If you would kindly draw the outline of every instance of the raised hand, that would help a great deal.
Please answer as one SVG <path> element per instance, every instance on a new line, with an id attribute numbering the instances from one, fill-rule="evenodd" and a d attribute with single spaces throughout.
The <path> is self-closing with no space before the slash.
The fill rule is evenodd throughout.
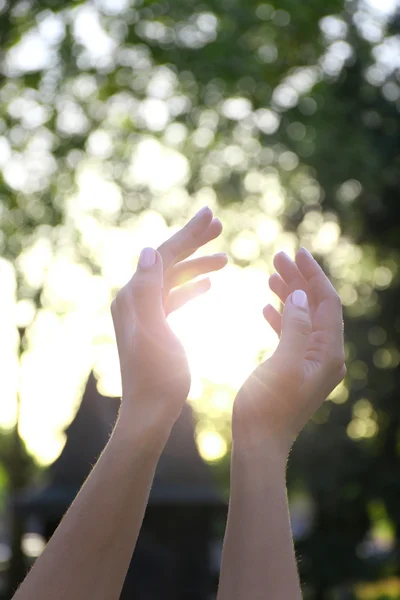
<path id="1" fill-rule="evenodd" d="M 201 247 L 219 236 L 222 231 L 222 225 L 218 218 L 213 218 L 211 210 L 205 207 L 186 224 L 183 228 L 161 245 L 158 249 L 163 265 L 163 295 L 165 311 L 167 315 L 181 307 L 188 301 L 205 292 L 210 288 L 210 281 L 207 277 L 196 281 L 191 281 L 197 277 L 222 268 L 227 264 L 227 258 L 225 254 L 216 254 L 188 260 L 183 260 L 190 256 Z"/>
<path id="2" fill-rule="evenodd" d="M 222 229 L 221 223 L 212 217 L 211 210 L 205 209 L 157 250 L 146 248 L 141 253 L 137 272 L 118 294 L 112 304 L 112 312 L 120 359 L 123 389 L 123 396 L 119 418 L 107 445 L 81 490 L 69 509 L 46 548 L 15 595 L 15 600 L 30 600 L 35 597 L 44 600 L 85 600 L 89 598 L 119 598 L 123 584 L 143 519 L 157 464 L 173 425 L 180 412 L 189 390 L 190 377 L 184 349 L 167 324 L 166 315 L 209 287 L 209 282 L 190 282 L 197 276 L 223 267 L 226 262 L 225 256 L 217 255 L 181 262 L 201 246 L 218 236 Z"/>
<path id="3" fill-rule="evenodd" d="M 179 231 L 156 250 L 149 248 L 142 250 L 137 271 L 129 282 L 118 293 L 111 306 L 119 353 L 123 391 L 121 412 L 128 412 L 139 427 L 167 424 L 167 430 L 176 420 L 189 392 L 191 379 L 185 352 L 181 343 L 169 327 L 166 317 L 172 311 L 177 309 L 193 298 L 210 288 L 210 279 L 192 281 L 197 276 L 220 269 L 227 263 L 226 256 L 220 254 L 187 260 L 196 250 L 218 236 L 223 229 L 219 219 L 214 219 L 210 209 L 206 208 L 201 211 Z"/>
<path id="4" fill-rule="evenodd" d="M 281 338 L 274 355 L 258 366 L 240 390 L 235 401 L 233 415 L 233 437 L 247 440 L 251 443 L 270 439 L 287 452 L 295 438 L 311 416 L 345 375 L 342 312 L 340 298 L 318 264 L 307 250 L 302 249 L 297 253 L 295 263 L 284 253 L 277 254 L 273 260 L 276 271 L 270 278 L 270 287 L 285 305 L 282 316 L 271 304 L 264 308 L 264 317 Z"/>

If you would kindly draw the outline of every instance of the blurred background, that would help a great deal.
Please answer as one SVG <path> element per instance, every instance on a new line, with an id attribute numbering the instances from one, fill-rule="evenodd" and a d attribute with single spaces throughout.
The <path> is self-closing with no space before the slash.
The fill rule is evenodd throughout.
<path id="1" fill-rule="evenodd" d="M 288 476 L 292 521 L 305 600 L 400 600 L 400 6 L 397 0 L 282 0 L 275 4 L 246 0 L 122 0 L 70 1 L 0 0 L 0 598 L 9 599 L 24 573 L 39 554 L 105 444 L 118 410 L 119 372 L 109 307 L 114 294 L 130 278 L 142 246 L 159 244 L 205 204 L 224 222 L 224 232 L 210 250 L 228 252 L 231 264 L 213 279 L 213 290 L 170 318 L 188 351 L 193 377 L 189 401 L 160 464 L 145 524 L 123 597 L 209 600 L 215 596 L 229 482 L 230 416 L 235 391 L 253 367 L 273 350 L 278 339 L 262 319 L 261 308 L 272 299 L 267 285 L 275 251 L 285 250 L 291 257 L 302 244 L 312 251 L 332 279 L 344 303 L 348 375 L 307 426 L 292 450 Z M 164 583 L 157 592 L 154 580 Z"/>

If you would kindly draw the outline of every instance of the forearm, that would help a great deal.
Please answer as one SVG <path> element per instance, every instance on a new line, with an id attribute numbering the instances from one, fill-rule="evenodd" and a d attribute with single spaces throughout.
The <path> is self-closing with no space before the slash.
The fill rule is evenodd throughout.
<path id="1" fill-rule="evenodd" d="M 284 453 L 270 451 L 268 446 L 255 448 L 234 443 L 232 454 L 231 475 L 231 493 L 227 525 L 224 543 L 218 600 L 301 600 L 301 594 L 294 552 L 288 511 L 285 478 L 286 458 Z"/>
<path id="2" fill-rule="evenodd" d="M 156 431 L 135 431 L 124 418 L 119 421 L 105 450 L 41 556 L 15 595 L 15 600 L 30 600 L 34 597 L 43 600 L 85 600 L 92 598 L 99 600 L 116 600 L 120 594 L 142 522 L 157 462 L 169 434 L 158 427 Z"/>

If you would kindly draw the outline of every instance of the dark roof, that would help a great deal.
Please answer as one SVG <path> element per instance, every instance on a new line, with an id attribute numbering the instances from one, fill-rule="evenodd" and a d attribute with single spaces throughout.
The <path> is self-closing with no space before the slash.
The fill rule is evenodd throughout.
<path id="1" fill-rule="evenodd" d="M 16 499 L 16 504 L 23 512 L 55 515 L 62 514 L 75 496 L 107 443 L 117 417 L 120 402 L 118 398 L 102 396 L 98 391 L 95 377 L 91 374 L 88 380 L 81 404 L 73 420 L 66 430 L 67 440 L 61 455 L 48 469 L 48 484 L 41 488 L 31 488 L 20 493 Z M 207 506 L 220 506 L 224 504 L 216 491 L 210 470 L 199 455 L 194 439 L 194 431 L 191 407 L 186 404 L 173 430 L 158 464 L 149 502 L 150 505 L 185 504 Z"/>
<path id="2" fill-rule="evenodd" d="M 106 397 L 100 394 L 97 389 L 97 381 L 91 372 L 79 408 L 74 419 L 65 430 L 67 441 L 59 457 L 49 468 L 49 479 L 53 484 L 62 486 L 71 485 L 79 488 L 89 473 L 105 446 L 110 436 L 118 414 L 120 399 L 113 397 Z"/>

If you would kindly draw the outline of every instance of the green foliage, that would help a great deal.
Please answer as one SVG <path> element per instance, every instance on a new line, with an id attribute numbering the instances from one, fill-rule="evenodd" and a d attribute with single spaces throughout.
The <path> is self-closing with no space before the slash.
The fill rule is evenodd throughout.
<path id="1" fill-rule="evenodd" d="M 395 16 L 388 22 L 372 15 L 359 2 L 283 0 L 276 5 L 245 0 L 153 2 L 60 2 L 50 1 L 5 2 L 0 14 L 0 37 L 4 56 L 0 75 L 0 163 L 0 253 L 15 263 L 18 274 L 18 299 L 29 298 L 40 308 L 42 283 L 32 283 L 18 260 L 20 253 L 44 238 L 55 252 L 67 246 L 76 260 L 85 261 L 101 274 L 99 259 L 86 242 L 67 204 L 77 187 L 77 177 L 86 162 L 99 167 L 108 181 L 116 183 L 124 194 L 121 208 L 110 217 L 102 204 L 87 211 L 86 217 L 122 225 L 150 206 L 163 214 L 167 221 L 184 219 L 196 194 L 215 192 L 222 210 L 236 205 L 242 212 L 280 218 L 285 227 L 317 253 L 337 285 L 344 301 L 349 373 L 344 394 L 325 405 L 294 446 L 288 479 L 293 490 L 301 479 L 315 510 L 309 531 L 298 543 L 302 575 L 315 599 L 325 598 L 328 588 L 362 579 L 368 580 L 399 571 L 397 559 L 400 541 L 400 405 L 398 399 L 400 384 L 399 256 L 400 248 L 400 83 L 398 53 L 399 18 Z M 156 139 L 188 158 L 185 207 L 173 210 L 168 199 L 148 182 L 134 181 L 129 175 L 132 156 L 142 140 Z M 382 505 L 393 532 L 393 548 L 385 554 L 369 555 L 362 550 L 380 515 L 372 508 Z M 26 55 L 19 65 L 15 52 L 33 32 L 47 39 L 47 52 L 34 63 Z M 284 207 L 275 208 L 264 199 L 265 187 L 278 179 L 284 190 Z M 243 227 L 238 214 L 226 231 L 227 247 Z M 224 463 L 216 467 L 225 486 L 228 466 Z M 81 33 L 94 32 L 92 42 Z M 273 244 L 263 246 L 271 254 Z"/>

